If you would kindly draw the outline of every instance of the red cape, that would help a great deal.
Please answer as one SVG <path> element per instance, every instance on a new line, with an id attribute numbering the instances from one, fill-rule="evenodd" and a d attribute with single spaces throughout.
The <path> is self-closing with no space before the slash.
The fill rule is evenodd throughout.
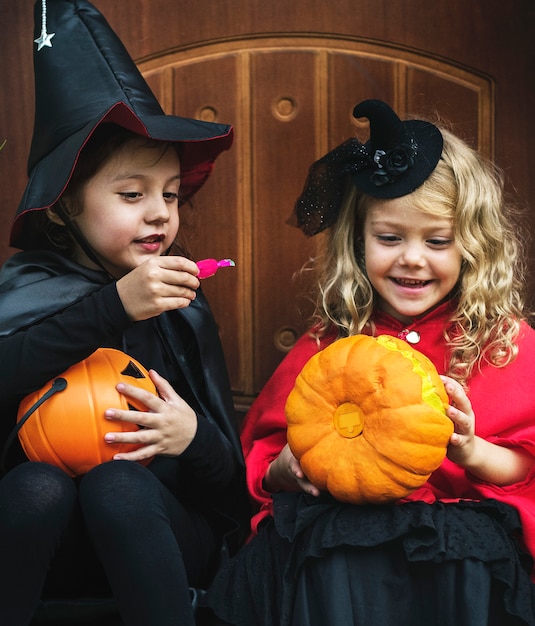
<path id="1" fill-rule="evenodd" d="M 535 456 L 535 393 L 533 381 L 535 373 L 535 330 L 523 323 L 517 343 L 519 348 L 517 359 L 505 367 L 498 368 L 487 365 L 476 371 L 469 383 L 469 395 L 476 418 L 476 434 L 494 443 L 509 447 L 522 447 Z M 269 464 L 286 444 L 286 424 L 284 406 L 298 374 L 311 356 L 335 340 L 334 333 L 325 338 L 320 345 L 307 334 L 302 336 L 274 373 L 252 406 L 242 425 L 242 444 L 246 460 L 248 489 L 257 508 L 252 520 L 252 531 L 256 532 L 260 521 L 272 513 L 271 495 L 262 488 L 262 481 Z M 422 500 L 429 503 L 436 501 L 476 500 L 494 498 L 517 508 L 522 523 L 524 543 L 535 559 L 535 467 L 523 482 L 501 487 L 477 480 L 446 458 L 440 467 L 421 488 L 411 494 L 406 500 Z M 449 304 L 445 304 L 408 327 L 419 332 L 421 340 L 415 347 L 431 359 L 441 374 L 445 372 L 446 352 L 442 332 L 451 311 Z M 375 335 L 386 334 L 397 336 L 407 330 L 401 323 L 381 312 L 374 317 Z"/>

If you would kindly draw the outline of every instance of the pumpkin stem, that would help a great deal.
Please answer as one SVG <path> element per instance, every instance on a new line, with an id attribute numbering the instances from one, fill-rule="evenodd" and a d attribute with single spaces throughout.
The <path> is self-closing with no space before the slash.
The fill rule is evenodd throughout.
<path id="1" fill-rule="evenodd" d="M 345 402 L 338 406 L 333 416 L 334 427 L 342 437 L 349 438 L 354 438 L 358 436 L 363 432 L 365 415 L 359 406 L 351 402 Z"/>

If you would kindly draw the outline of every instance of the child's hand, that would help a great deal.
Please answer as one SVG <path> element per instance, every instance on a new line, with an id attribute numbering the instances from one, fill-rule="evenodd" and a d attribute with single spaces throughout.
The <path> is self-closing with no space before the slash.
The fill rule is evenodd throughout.
<path id="1" fill-rule="evenodd" d="M 474 452 L 475 440 L 475 418 L 470 401 L 461 385 L 456 381 L 451 378 L 445 376 L 441 376 L 450 400 L 450 405 L 446 411 L 447 415 L 454 424 L 454 431 L 451 435 L 447 453 L 448 458 L 452 461 L 462 466 L 468 465 Z"/>
<path id="2" fill-rule="evenodd" d="M 135 268 L 116 282 L 117 290 L 122 303 L 129 317 L 134 321 L 138 321 L 154 317 L 165 311 L 187 307 L 196 296 L 196 290 L 200 285 L 197 275 L 199 271 L 196 264 L 187 258 L 178 256 L 160 256 L 146 261 Z"/>
<path id="3" fill-rule="evenodd" d="M 197 428 L 197 416 L 191 407 L 177 394 L 169 383 L 152 369 L 149 373 L 161 397 L 131 385 L 119 384 L 116 389 L 122 394 L 137 400 L 147 407 L 148 412 L 112 409 L 106 411 L 106 418 L 113 420 L 122 420 L 136 424 L 143 428 L 137 431 L 120 433 L 112 432 L 105 434 L 105 440 L 110 443 L 116 443 L 123 442 L 143 445 L 139 449 L 128 453 L 121 453 L 114 456 L 116 460 L 122 459 L 139 461 L 147 459 L 157 455 L 178 456 L 187 448 L 195 436 Z"/>
<path id="4" fill-rule="evenodd" d="M 282 491 L 303 491 L 314 496 L 319 496 L 320 492 L 305 476 L 298 461 L 291 451 L 287 443 L 278 456 L 270 465 L 264 479 L 264 485 L 267 491 L 273 492 Z"/>
<path id="5" fill-rule="evenodd" d="M 528 451 L 521 448 L 509 448 L 493 443 L 475 435 L 475 418 L 470 401 L 460 384 L 448 377 L 441 376 L 450 400 L 450 405 L 447 410 L 447 414 L 454 424 L 454 431 L 451 436 L 447 452 L 448 458 L 479 479 L 500 486 L 508 485 L 523 481 L 535 465 L 535 459 Z"/>

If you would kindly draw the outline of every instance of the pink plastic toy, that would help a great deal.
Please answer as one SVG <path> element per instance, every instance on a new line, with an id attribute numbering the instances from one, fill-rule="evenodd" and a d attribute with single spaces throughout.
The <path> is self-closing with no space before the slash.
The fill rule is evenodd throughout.
<path id="1" fill-rule="evenodd" d="M 218 261 L 215 259 L 207 259 L 196 262 L 199 269 L 199 273 L 196 278 L 203 279 L 212 276 L 217 272 L 220 267 L 235 267 L 235 262 L 230 259 L 223 259 Z"/>

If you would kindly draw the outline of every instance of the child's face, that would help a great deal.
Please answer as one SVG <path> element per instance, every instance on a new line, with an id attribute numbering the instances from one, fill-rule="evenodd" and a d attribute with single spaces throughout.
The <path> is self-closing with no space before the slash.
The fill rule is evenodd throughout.
<path id="1" fill-rule="evenodd" d="M 411 206 L 411 195 L 390 200 L 376 200 L 369 204 L 364 224 L 365 265 L 368 277 L 378 296 L 377 307 L 405 323 L 431 309 L 447 297 L 459 278 L 461 266 L 461 254 L 455 244 L 452 219 L 429 215 Z"/>
<path id="2" fill-rule="evenodd" d="M 178 156 L 175 150 L 169 148 L 162 155 L 159 150 L 135 144 L 125 144 L 84 186 L 81 194 L 82 212 L 74 219 L 89 244 L 112 275 L 118 278 L 124 275 L 151 257 L 163 254 L 175 239 L 179 228 L 178 195 L 180 180 L 180 168 Z M 96 268 L 79 248 L 75 254 L 75 259 L 84 266 Z"/>

